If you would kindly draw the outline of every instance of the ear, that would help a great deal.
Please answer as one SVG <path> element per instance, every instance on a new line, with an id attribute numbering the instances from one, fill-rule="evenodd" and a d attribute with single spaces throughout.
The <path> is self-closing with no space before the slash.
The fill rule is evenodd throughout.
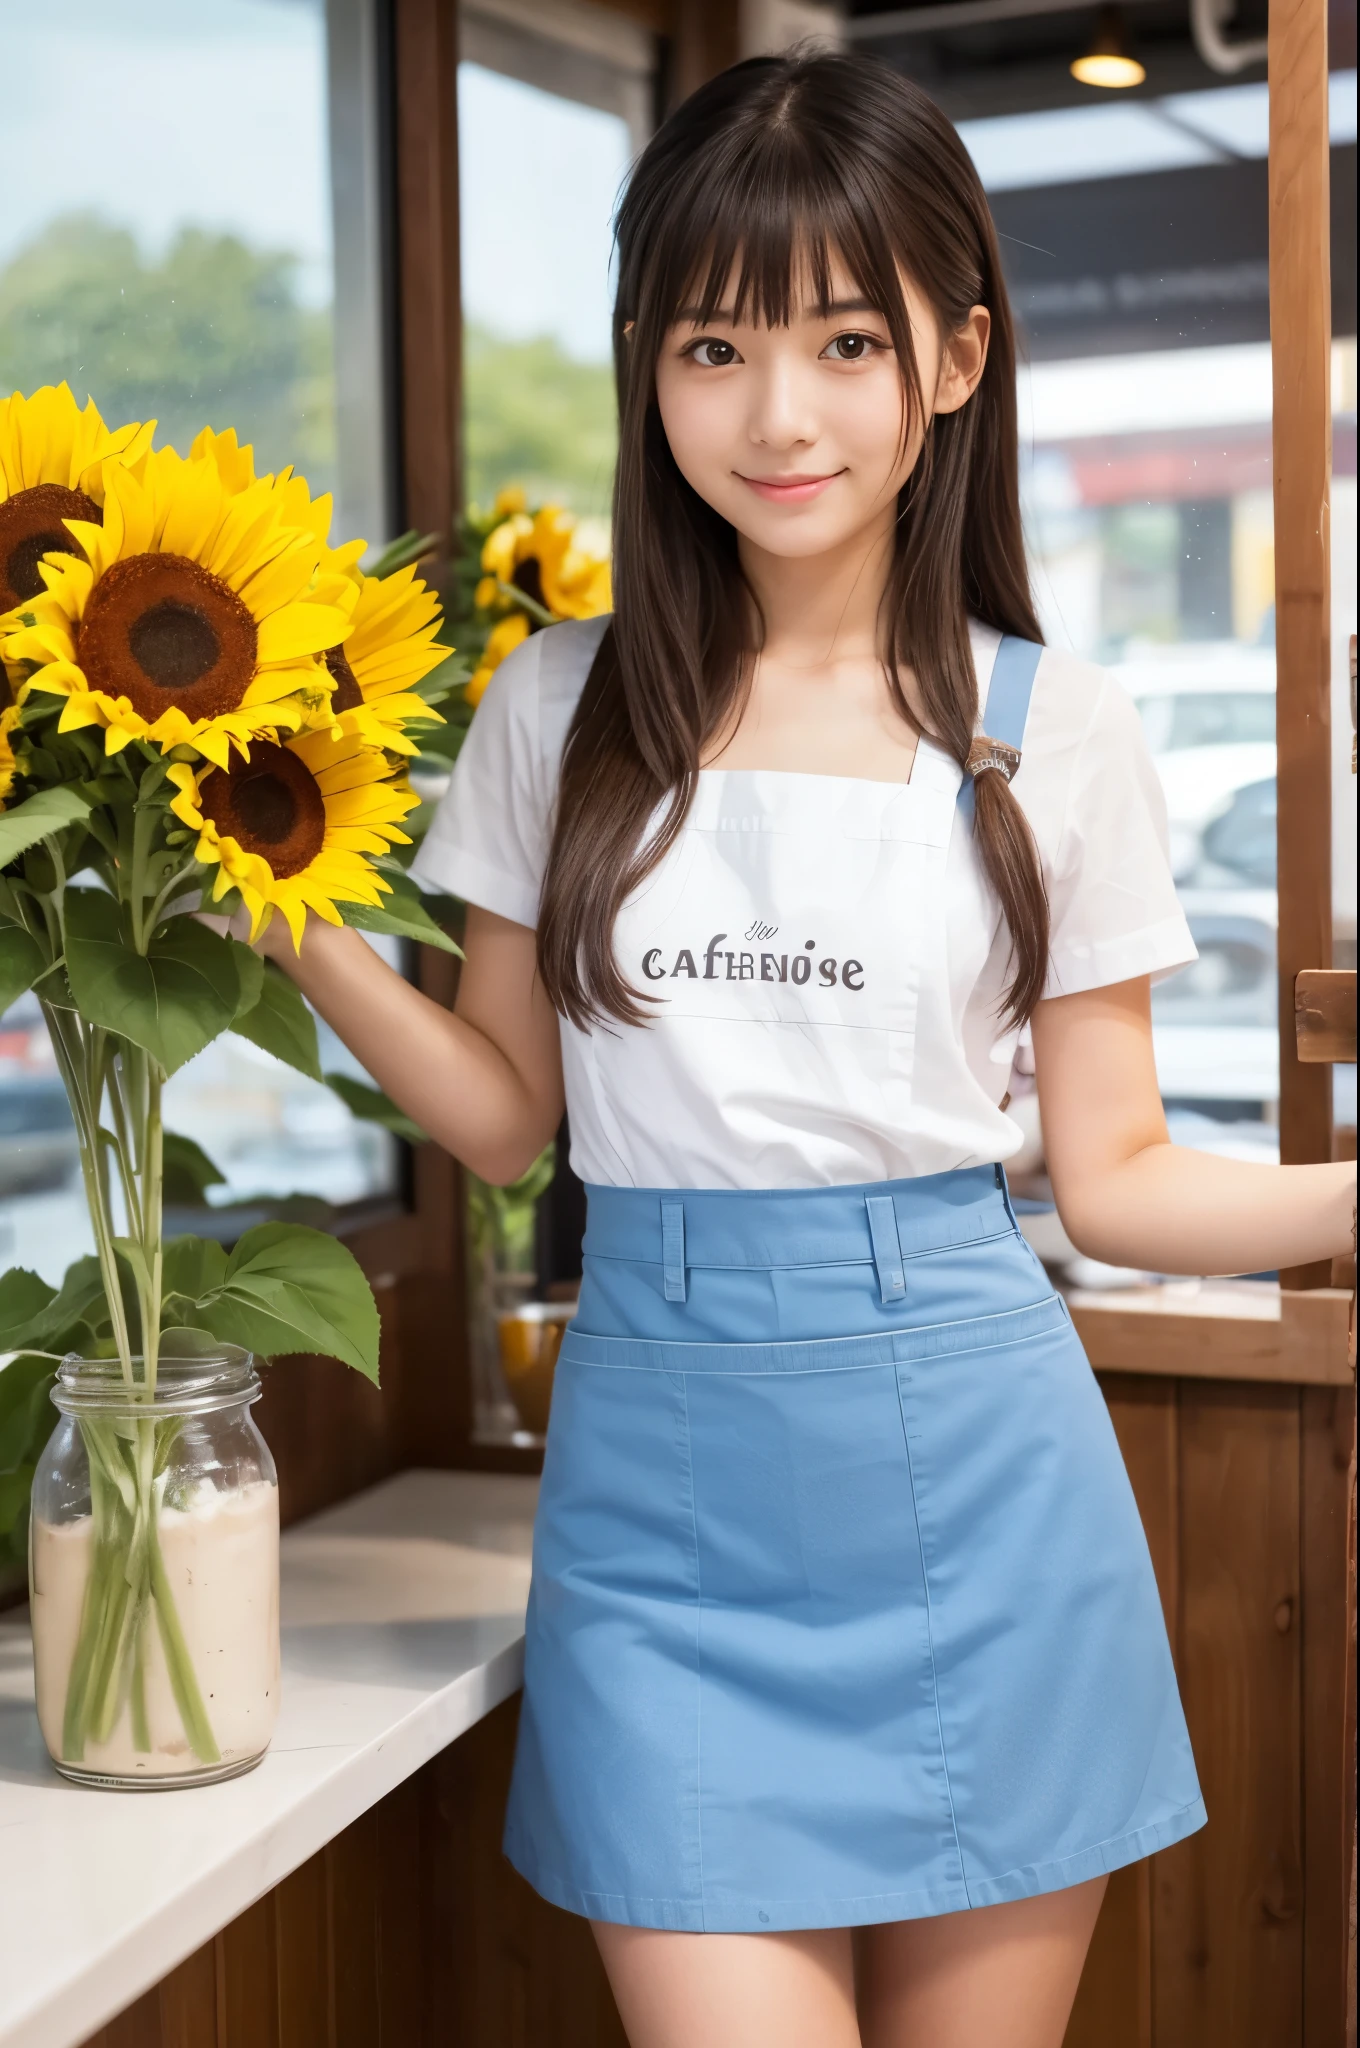
<path id="1" fill-rule="evenodd" d="M 948 339 L 941 357 L 934 409 L 937 413 L 950 412 L 961 409 L 971 396 L 982 376 L 986 361 L 990 335 L 991 317 L 987 307 L 975 305 L 961 327 Z"/>

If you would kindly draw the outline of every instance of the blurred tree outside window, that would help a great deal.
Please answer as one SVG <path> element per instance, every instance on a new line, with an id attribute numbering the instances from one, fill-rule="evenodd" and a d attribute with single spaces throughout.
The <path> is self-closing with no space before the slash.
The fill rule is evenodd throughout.
<path id="1" fill-rule="evenodd" d="M 459 67 L 460 210 L 465 340 L 466 489 L 469 502 L 486 507 L 505 484 L 521 484 L 531 503 L 560 502 L 579 515 L 608 515 L 616 439 L 611 349 L 611 221 L 633 152 L 629 125 L 620 115 L 466 60 Z"/>
<path id="2" fill-rule="evenodd" d="M 337 448 L 335 279 L 326 0 L 64 0 L 60 9 L 0 0 L 0 69 L 10 85 L 0 146 L 0 385 L 6 392 L 66 380 L 81 403 L 92 395 L 109 423 L 157 417 L 159 443 L 186 449 L 201 426 L 234 427 L 263 472 L 291 462 L 318 492 L 346 487 Z M 336 1095 L 237 1037 L 224 1037 L 172 1078 L 165 1101 L 168 1126 L 200 1141 L 225 1178 L 207 1192 L 229 1236 L 285 1201 L 307 1213 L 400 1192 L 400 1145 L 382 1128 L 354 1121 Z M 88 1236 L 74 1140 L 36 1004 L 30 996 L 0 1018 L 0 1265 L 27 1264 L 55 1283 Z M 360 1078 L 358 1064 L 322 1026 L 322 1068 Z M 59 80 L 60 91 L 22 90 L 19 81 Z M 370 414 L 382 416 L 383 390 L 373 388 Z"/>

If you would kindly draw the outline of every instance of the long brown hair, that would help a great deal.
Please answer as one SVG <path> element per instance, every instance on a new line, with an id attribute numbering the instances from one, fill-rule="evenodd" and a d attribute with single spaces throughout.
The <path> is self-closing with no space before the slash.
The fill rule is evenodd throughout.
<path id="1" fill-rule="evenodd" d="M 539 971 L 557 1009 L 584 1029 L 596 1021 L 643 1022 L 649 1012 L 620 969 L 611 942 L 618 909 L 674 842 L 692 800 L 703 749 L 730 718 L 759 643 L 760 617 L 739 566 L 735 531 L 683 479 L 665 438 L 655 395 L 655 361 L 681 306 L 697 304 L 701 324 L 712 319 L 735 272 L 735 318 L 785 325 L 801 273 L 826 313 L 833 253 L 888 322 L 912 418 L 925 411 L 900 276 L 905 271 L 933 309 L 943 338 L 959 330 L 975 303 L 991 311 L 990 348 L 981 381 L 960 411 L 937 415 L 899 500 L 896 545 L 882 610 L 889 686 L 901 715 L 911 720 L 899 669 L 914 670 L 927 731 L 963 764 L 975 735 L 979 695 L 968 634 L 969 614 L 1000 631 L 1039 640 L 1026 567 L 1019 506 L 1014 337 L 992 220 L 977 174 L 953 127 L 919 88 L 874 59 L 822 53 L 742 62 L 701 87 L 659 130 L 636 164 L 616 222 L 619 263 L 614 339 L 621 437 L 614 495 L 614 617 L 595 658 L 566 741 L 539 921 Z M 974 832 L 982 863 L 1013 941 L 1006 1012 L 1023 1019 L 1043 993 L 1049 912 L 1036 850 L 1025 816 L 1001 773 L 977 776 Z"/>

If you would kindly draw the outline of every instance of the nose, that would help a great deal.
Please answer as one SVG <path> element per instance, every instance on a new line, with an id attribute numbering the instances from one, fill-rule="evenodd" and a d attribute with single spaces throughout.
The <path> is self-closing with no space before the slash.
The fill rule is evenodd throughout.
<path id="1" fill-rule="evenodd" d="M 748 387 L 752 398 L 747 428 L 752 443 L 776 452 L 812 444 L 819 434 L 809 377 L 793 354 L 775 350 Z"/>

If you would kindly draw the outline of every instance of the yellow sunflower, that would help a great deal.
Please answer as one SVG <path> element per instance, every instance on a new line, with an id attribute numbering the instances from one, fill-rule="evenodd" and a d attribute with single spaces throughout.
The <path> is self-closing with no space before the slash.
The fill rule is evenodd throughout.
<path id="1" fill-rule="evenodd" d="M 530 621 L 523 612 L 515 612 L 499 621 L 490 632 L 477 667 L 465 687 L 464 696 L 467 703 L 474 707 L 479 703 L 496 668 L 532 632 Z"/>
<path id="2" fill-rule="evenodd" d="M 357 563 L 366 551 L 367 541 L 357 540 L 332 548 L 327 540 L 333 511 L 332 495 L 326 492 L 313 500 L 306 480 L 288 468 L 259 480 L 267 485 L 279 503 L 283 523 L 311 533 L 324 549 L 323 572 L 349 577 L 357 575 Z M 252 444 L 240 445 L 234 428 L 218 433 L 206 426 L 196 437 L 190 449 L 190 460 L 209 459 L 215 462 L 227 488 L 242 491 L 256 482 Z"/>
<path id="3" fill-rule="evenodd" d="M 0 713 L 0 809 L 8 802 L 17 771 L 17 764 L 10 737 L 19 717 L 16 707 L 8 705 Z"/>
<path id="4" fill-rule="evenodd" d="M 79 544 L 64 522 L 73 519 L 99 525 L 103 500 L 102 468 L 107 460 L 133 465 L 150 445 L 155 422 L 108 430 L 91 399 L 82 412 L 66 384 L 43 387 L 30 396 L 17 392 L 0 400 L 0 617 L 43 591 L 38 564 L 48 552 L 79 553 Z"/>
<path id="5" fill-rule="evenodd" d="M 315 584 L 317 596 L 349 613 L 353 630 L 343 645 L 328 649 L 321 657 L 334 687 L 329 700 L 317 700 L 306 723 L 359 734 L 372 744 L 411 756 L 420 749 L 404 732 L 408 721 L 444 722 L 412 688 L 444 659 L 450 650 L 436 641 L 440 604 L 412 567 L 382 579 L 365 576 L 357 566 L 368 544 L 361 539 L 334 548 L 327 542 L 333 506 L 329 493 L 313 499 L 306 481 L 287 469 L 264 480 L 277 498 L 285 523 L 311 532 L 324 549 Z M 218 433 L 205 427 L 192 444 L 191 457 L 214 460 L 230 488 L 244 488 L 256 481 L 252 447 L 239 445 L 234 429 Z"/>
<path id="6" fill-rule="evenodd" d="M 370 857 L 408 840 L 400 824 L 419 799 L 391 774 L 384 755 L 355 735 L 307 732 L 282 743 L 256 743 L 247 762 L 196 770 L 187 764 L 173 763 L 168 773 L 178 792 L 170 806 L 183 824 L 199 834 L 196 855 L 203 864 L 219 866 L 212 893 L 215 902 L 235 886 L 250 914 L 253 939 L 278 910 L 300 947 L 308 909 L 337 926 L 342 921 L 337 902 L 377 905 L 390 886 L 372 866 Z"/>
<path id="7" fill-rule="evenodd" d="M 612 602 L 608 556 L 584 544 L 577 518 L 558 506 L 545 506 L 534 516 L 516 509 L 491 532 L 483 546 L 481 565 L 484 575 L 477 591 L 477 602 L 486 609 L 497 599 L 510 602 L 498 585 L 517 590 L 558 619 L 594 617 L 609 610 Z"/>
<path id="8" fill-rule="evenodd" d="M 420 749 L 405 729 L 410 721 L 445 722 L 413 689 L 447 657 L 450 649 L 436 639 L 441 616 L 438 600 L 411 566 L 384 578 L 359 576 L 352 603 L 352 630 L 342 645 L 327 651 L 322 657 L 335 683 L 329 707 L 341 731 L 360 735 L 372 745 L 410 756 Z"/>
<path id="9" fill-rule="evenodd" d="M 350 632 L 349 613 L 316 586 L 323 545 L 312 530 L 289 525 L 271 479 L 234 486 L 213 456 L 186 461 L 169 448 L 145 455 L 135 471 L 105 462 L 103 525 L 72 519 L 68 528 L 83 550 L 81 557 L 50 553 L 40 568 L 45 591 L 29 603 L 0 645 L 7 661 L 33 665 L 18 689 L 21 700 L 36 690 L 65 698 L 60 729 L 101 726 L 110 755 L 137 737 L 167 750 L 186 743 L 224 769 L 233 745 L 247 755 L 251 739 L 296 730 L 330 697 L 330 677 L 315 658 Z"/>

